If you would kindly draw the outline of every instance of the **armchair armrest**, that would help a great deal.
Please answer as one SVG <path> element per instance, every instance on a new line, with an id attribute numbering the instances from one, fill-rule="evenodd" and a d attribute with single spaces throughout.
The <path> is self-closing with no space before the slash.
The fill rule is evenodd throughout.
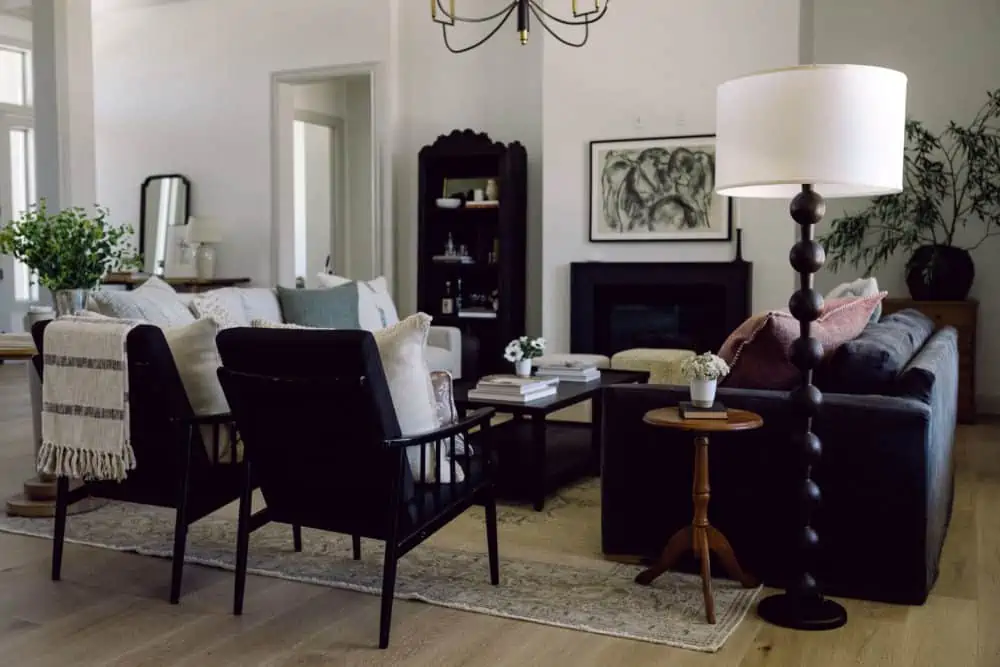
<path id="1" fill-rule="evenodd" d="M 487 425 L 495 413 L 495 408 L 481 408 L 470 413 L 464 418 L 452 424 L 430 431 L 390 440 L 384 442 L 387 448 L 405 448 L 439 441 L 457 435 L 466 433 L 475 428 Z"/>
<path id="2" fill-rule="evenodd" d="M 437 348 L 442 356 L 436 359 L 441 365 L 434 370 L 449 370 L 455 378 L 462 378 L 462 337 L 461 332 L 457 327 L 439 326 L 431 326 L 428 335 L 428 347 Z"/>

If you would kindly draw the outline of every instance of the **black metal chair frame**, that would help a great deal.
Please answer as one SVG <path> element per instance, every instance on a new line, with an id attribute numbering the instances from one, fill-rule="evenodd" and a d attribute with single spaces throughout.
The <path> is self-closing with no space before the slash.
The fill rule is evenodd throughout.
<path id="1" fill-rule="evenodd" d="M 131 331 L 128 338 L 131 427 L 137 466 L 123 482 L 90 481 L 71 489 L 69 477 L 61 476 L 56 479 L 56 500 L 51 573 L 53 582 L 61 579 L 68 506 L 84 498 L 91 497 L 162 507 L 176 510 L 169 601 L 176 605 L 180 598 L 188 529 L 194 523 L 240 498 L 245 482 L 242 466 L 236 459 L 237 448 L 234 422 L 228 413 L 204 416 L 194 415 L 162 333 L 157 327 L 142 325 Z M 32 359 L 39 377 L 44 377 L 44 330 L 49 322 L 35 324 L 32 332 L 39 354 Z M 231 462 L 221 462 L 219 447 L 222 427 L 230 430 Z M 205 449 L 199 428 L 210 424 L 213 434 L 213 450 L 211 458 Z M 293 525 L 293 539 L 296 550 L 301 550 L 301 529 Z M 153 432 L 167 433 L 155 441 L 143 437 Z M 159 423 L 142 423 L 145 418 Z M 174 446 L 171 453 L 164 445 Z"/>
<path id="2" fill-rule="evenodd" d="M 384 471 L 369 473 L 375 478 L 388 480 L 387 514 L 382 525 L 359 528 L 352 535 L 354 560 L 361 557 L 360 537 L 383 540 L 385 545 L 381 602 L 379 648 L 388 647 L 398 559 L 474 504 L 481 504 L 485 508 L 491 584 L 499 585 L 499 563 L 497 543 L 496 510 L 493 479 L 494 458 L 487 432 L 495 409 L 485 408 L 471 413 L 458 422 L 429 432 L 407 437 L 390 438 L 377 443 L 383 453 Z M 251 499 L 256 451 L 252 432 L 244 430 L 244 484 L 240 503 L 233 613 L 239 615 L 243 611 L 250 533 L 271 522 L 288 523 L 294 518 L 302 526 L 339 533 L 336 518 L 326 522 L 322 516 L 295 516 L 295 510 L 282 513 L 269 507 L 251 514 Z M 409 474 L 406 450 L 419 446 L 423 455 L 431 447 L 437 462 L 442 447 L 451 447 L 451 482 L 415 485 L 421 490 L 417 498 L 431 500 L 431 509 L 425 512 L 423 504 L 418 508 L 403 495 L 403 482 Z M 237 383 L 278 383 L 290 388 L 296 385 L 316 387 L 317 379 L 278 378 L 231 370 L 224 365 L 219 374 L 239 426 L 242 414 L 241 409 L 253 409 L 250 405 L 242 406 Z M 366 378 L 353 378 L 353 383 L 336 379 L 322 383 L 328 388 L 339 387 L 339 391 L 355 393 L 365 389 Z M 464 461 L 465 481 L 455 482 L 456 460 Z M 456 453 L 456 438 L 463 435 L 467 445 L 462 453 Z M 425 478 L 425 456 L 421 456 L 421 479 Z M 262 490 L 267 498 L 266 481 L 262 479 Z M 401 516 L 409 517 L 404 526 L 400 522 Z M 477 454 L 469 454 L 474 442 Z M 478 464 L 478 474 L 472 473 Z"/>

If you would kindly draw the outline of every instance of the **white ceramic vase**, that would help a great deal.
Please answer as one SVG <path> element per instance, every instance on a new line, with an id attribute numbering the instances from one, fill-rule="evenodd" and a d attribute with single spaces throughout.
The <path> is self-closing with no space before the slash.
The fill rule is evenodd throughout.
<path id="1" fill-rule="evenodd" d="M 515 362 L 515 375 L 519 377 L 531 377 L 532 363 L 531 359 L 523 359 Z"/>
<path id="2" fill-rule="evenodd" d="M 717 386 L 717 379 L 698 379 L 692 378 L 690 381 L 690 396 L 692 404 L 697 407 L 710 408 L 714 404 Z"/>

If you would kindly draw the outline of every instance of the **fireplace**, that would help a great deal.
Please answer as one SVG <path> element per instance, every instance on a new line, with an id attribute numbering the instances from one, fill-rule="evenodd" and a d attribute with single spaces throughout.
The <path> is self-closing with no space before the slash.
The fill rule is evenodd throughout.
<path id="1" fill-rule="evenodd" d="M 728 335 L 750 315 L 752 264 L 740 260 L 731 262 L 707 263 L 621 263 L 587 262 L 571 264 L 571 350 L 576 353 L 596 353 L 609 356 L 629 348 L 678 348 L 699 351 L 717 351 Z"/>

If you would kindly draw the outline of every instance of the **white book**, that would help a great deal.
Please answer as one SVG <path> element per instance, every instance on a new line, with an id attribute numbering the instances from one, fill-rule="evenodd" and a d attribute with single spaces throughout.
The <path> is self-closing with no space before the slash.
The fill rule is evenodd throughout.
<path id="1" fill-rule="evenodd" d="M 483 389 L 498 393 L 524 394 L 544 389 L 558 383 L 558 378 L 540 378 L 536 377 L 526 378 L 504 375 L 491 375 L 481 378 L 477 384 L 476 389 Z"/>
<path id="2" fill-rule="evenodd" d="M 600 373 L 592 375 L 572 376 L 563 376 L 559 378 L 562 382 L 573 383 L 585 383 L 597 381 L 601 379 Z"/>
<path id="3" fill-rule="evenodd" d="M 469 400 L 492 401 L 499 401 L 515 403 L 527 403 L 558 394 L 554 386 L 550 388 L 528 394 L 504 394 L 477 389 L 469 390 L 468 395 Z"/>

